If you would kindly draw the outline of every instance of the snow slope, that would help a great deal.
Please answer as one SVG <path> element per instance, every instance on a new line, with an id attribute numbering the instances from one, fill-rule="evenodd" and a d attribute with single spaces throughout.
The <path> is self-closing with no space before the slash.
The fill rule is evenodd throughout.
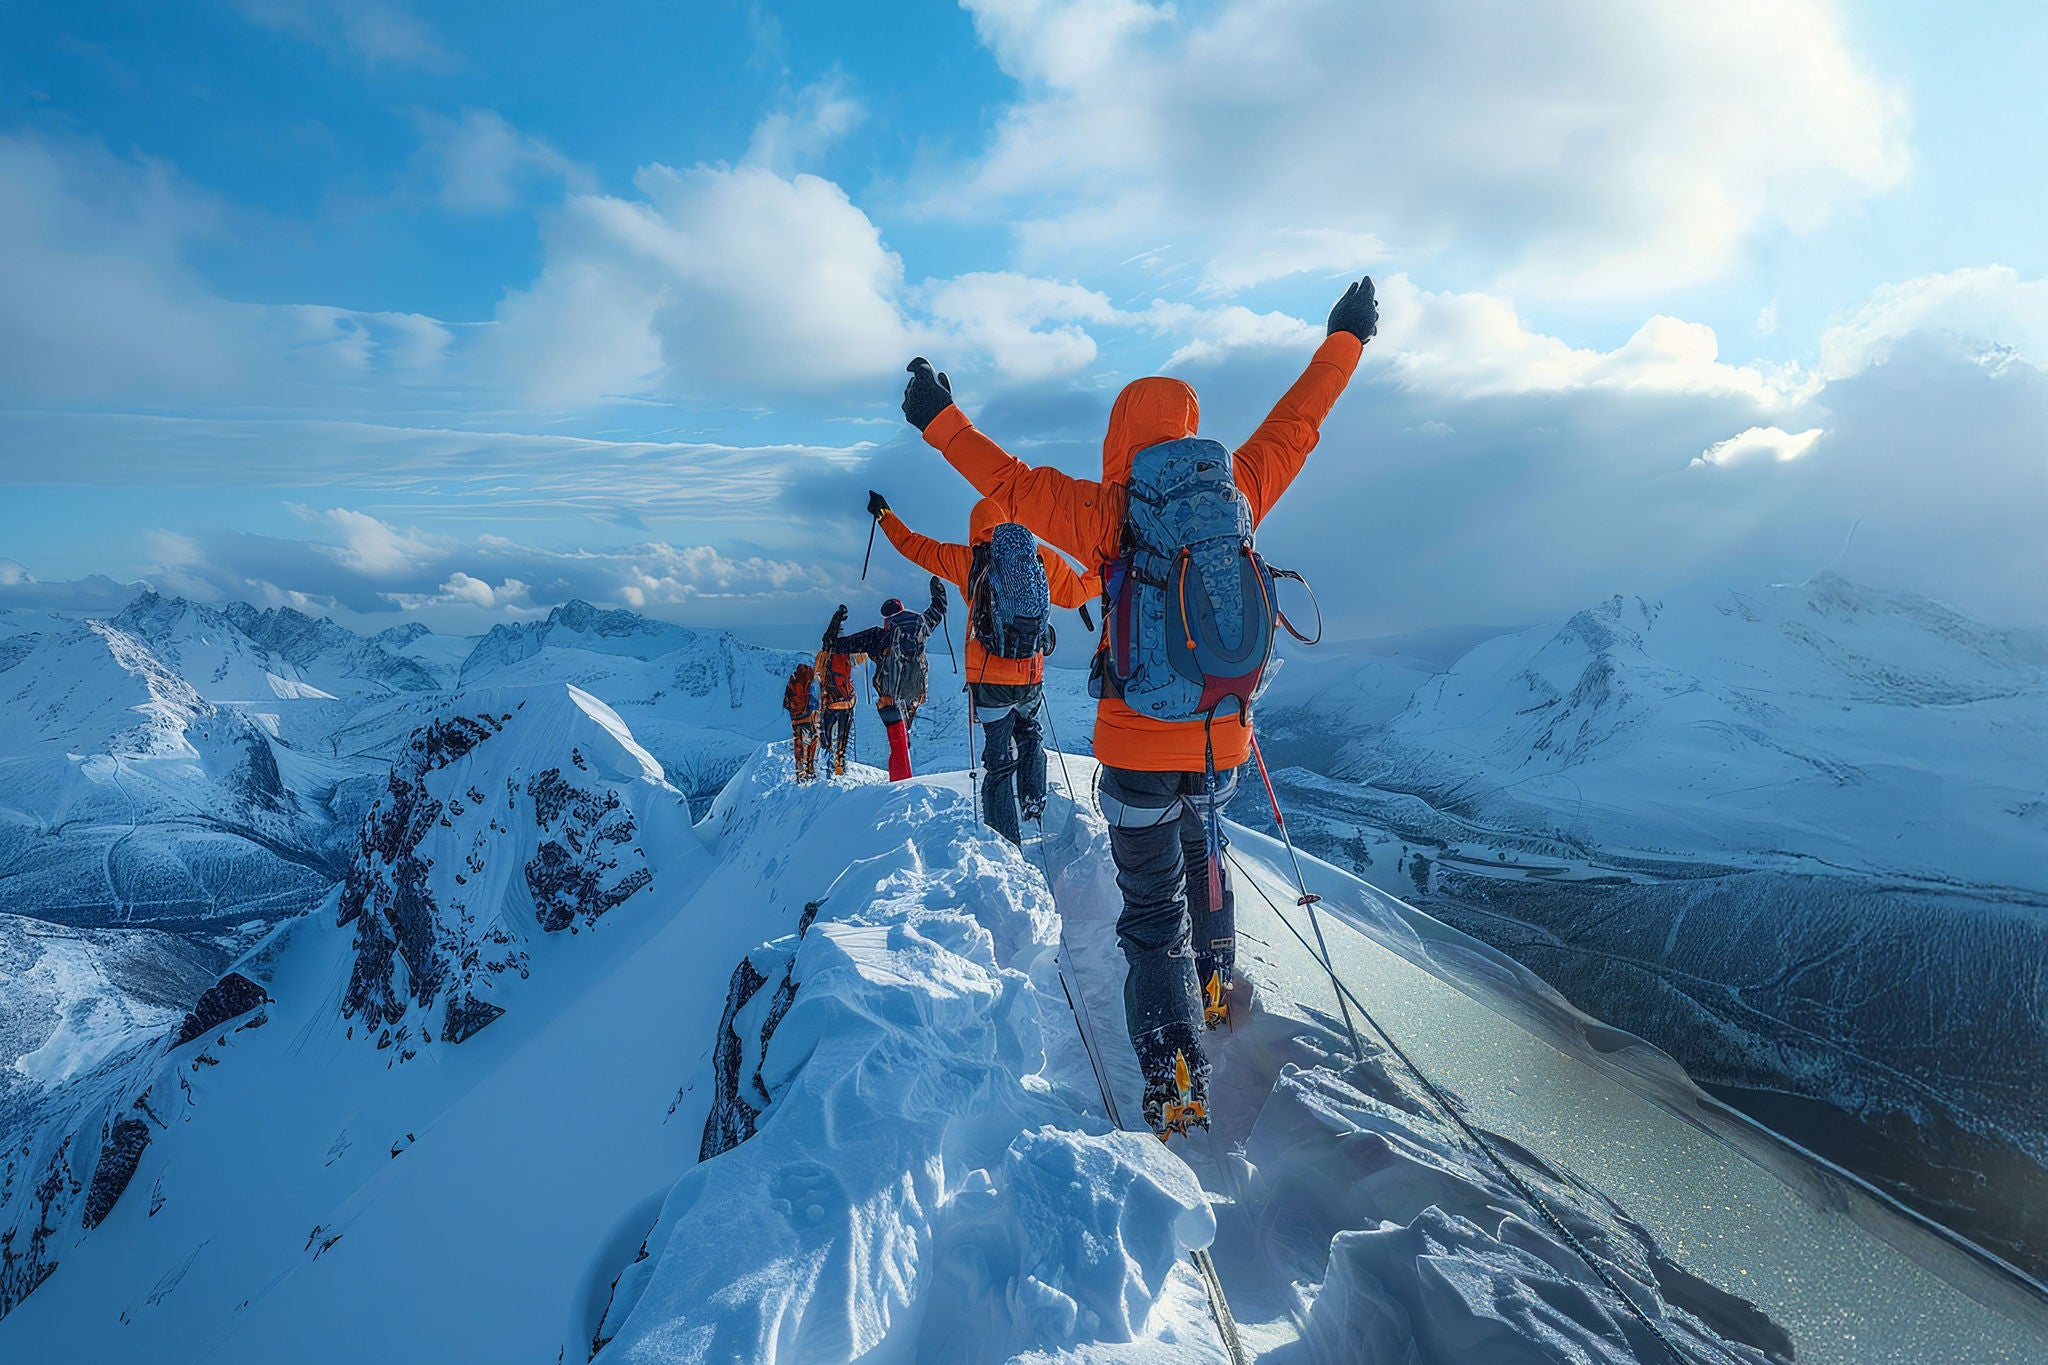
<path id="1" fill-rule="evenodd" d="M 1361 777 L 1384 789 L 1421 791 L 1466 819 L 1546 832 L 1614 853 L 1629 850 L 1781 869 L 1791 865 L 2048 890 L 2048 633 L 1989 629 L 1922 597 L 1868 589 L 1825 574 L 1805 584 L 1758 591 L 1698 590 L 1658 603 L 1616 597 L 1565 622 L 1487 641 L 1427 685 L 1383 731 L 1354 738 L 1332 775 Z"/>
<path id="2" fill-rule="evenodd" d="M 521 1360 L 598 1360 L 1219 1361 L 1225 1357 L 1186 1251 L 1234 1230 L 1216 1249 L 1270 1361 L 1352 1360 L 1382 1347 L 1411 1362 L 1647 1359 L 1648 1332 L 1384 1061 L 1345 1063 L 1329 1022 L 1272 974 L 1269 1005 L 1218 1046 L 1241 1158 L 1216 1137 L 1174 1147 L 1111 1130 L 1068 998 L 1086 1001 L 1127 1103 L 1130 1064 L 1117 1039 L 1106 833 L 1088 798 L 1061 803 L 1043 859 L 1084 942 L 1066 955 L 1053 893 L 1032 859 L 978 827 L 959 773 L 889 785 L 870 770 L 797 788 L 781 744 L 757 751 L 698 825 L 614 709 L 565 686 L 474 693 L 416 739 L 369 820 L 346 889 L 240 961 L 239 1003 L 94 1091 L 62 1144 L 49 1129 L 5 1177 L 15 1256 L 33 1233 L 49 1277 L 0 1321 L 0 1347 L 12 1360 Z M 1502 1147 L 1645 1312 L 1703 1361 L 1788 1359 L 1784 1330 L 1560 1165 L 1502 1137 Z M 1288 1275 L 1258 1277 L 1243 1208 L 1294 1212 L 1259 1235 Z M 1243 835 L 1255 874 L 1277 880 L 1268 852 Z"/>
<path id="3" fill-rule="evenodd" d="M 1340 688 L 1282 697 L 1266 716 L 1268 757 L 1304 841 L 1519 958 L 1589 1011 L 1654 1041 L 1721 1093 L 2008 1257 L 2048 1274 L 2048 1117 L 2034 1080 L 2048 1051 L 2048 635 L 1984 627 L 1922 598 L 1871 590 L 1828 576 L 1763 592 L 1694 591 L 1657 603 L 1615 598 L 1555 626 L 1490 639 L 1420 687 L 1397 716 L 1328 745 L 1360 709 Z"/>
<path id="4" fill-rule="evenodd" d="M 263 727 L 238 710 L 208 701 L 140 637 L 102 621 L 12 611 L 0 615 L 0 711 L 8 720 L 0 745 L 0 901 L 16 912 L 73 924 L 152 923 L 172 927 L 216 927 L 296 913 L 317 900 L 332 876 L 319 850 L 332 816 L 285 779 L 288 761 Z"/>

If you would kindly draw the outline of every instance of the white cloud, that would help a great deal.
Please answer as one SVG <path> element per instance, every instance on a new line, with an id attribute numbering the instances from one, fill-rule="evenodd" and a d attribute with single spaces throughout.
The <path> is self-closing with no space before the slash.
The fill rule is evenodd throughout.
<path id="1" fill-rule="evenodd" d="M 522 132 L 492 110 L 468 108 L 456 120 L 430 114 L 423 119 L 425 138 L 419 157 L 424 168 L 439 184 L 439 197 L 444 206 L 460 212 L 499 212 L 518 206 L 528 187 L 536 183 L 559 183 L 582 193 L 596 188 L 592 172 L 562 154 L 544 140 Z"/>
<path id="2" fill-rule="evenodd" d="M 865 106 L 853 95 L 843 74 L 836 72 L 797 91 L 756 125 L 743 162 L 786 173 L 811 163 L 861 125 L 867 117 Z"/>
<path id="3" fill-rule="evenodd" d="M 1560 338 L 1531 330 L 1518 316 L 1510 299 L 1481 293 L 1432 293 L 1418 288 L 1402 273 L 1377 281 L 1381 332 L 1367 352 L 1368 363 L 1387 367 L 1405 386 L 1464 397 L 1591 388 L 1667 393 L 1742 396 L 1762 407 L 1773 407 L 1811 392 L 1811 384 L 1794 371 L 1768 373 L 1754 366 L 1736 366 L 1720 361 L 1718 340 L 1710 327 L 1660 315 L 1651 318 L 1619 348 L 1606 352 L 1574 347 Z"/>
<path id="4" fill-rule="evenodd" d="M 291 510 L 310 520 L 323 521 L 340 533 L 341 541 L 330 549 L 335 558 L 348 567 L 371 577 L 388 577 L 409 571 L 420 563 L 441 553 L 415 532 L 401 531 L 367 514 L 347 508 L 334 508 L 323 513 L 295 505 Z"/>
<path id="5" fill-rule="evenodd" d="M 1194 362 L 1216 359 L 1232 351 L 1290 347 L 1306 350 L 1315 346 L 1323 334 L 1323 329 L 1281 312 L 1256 313 L 1238 304 L 1208 309 L 1156 302 L 1147 315 L 1155 329 L 1166 335 L 1187 338 L 1168 359 L 1164 368 L 1172 370 Z"/>
<path id="6" fill-rule="evenodd" d="M 230 0 L 234 7 L 255 23 L 317 45 L 336 56 L 345 56 L 369 65 L 411 66 L 435 71 L 449 66 L 449 57 L 425 25 L 392 0 Z"/>
<path id="7" fill-rule="evenodd" d="M 925 304 L 936 323 L 948 331 L 951 341 L 988 357 L 999 374 L 1012 380 L 1035 381 L 1085 370 L 1097 357 L 1097 344 L 1078 323 L 1125 324 L 1132 320 L 1102 294 L 1074 284 L 999 272 L 966 274 L 946 281 L 929 282 L 923 291 Z"/>
<path id="8" fill-rule="evenodd" d="M 1004 114 L 980 165 L 930 204 L 1019 223 L 1026 257 L 1076 264 L 1072 253 L 1097 251 L 1109 260 L 1166 237 L 1209 256 L 1212 288 L 1262 275 L 1291 261 L 1242 268 L 1225 251 L 1260 253 L 1276 234 L 1318 232 L 1358 244 L 1385 239 L 1410 259 L 1447 248 L 1498 265 L 1507 286 L 1567 294 L 1634 293 L 1720 274 L 1752 235 L 1775 228 L 1808 231 L 1851 202 L 1900 182 L 1907 164 L 1904 99 L 1860 67 L 1846 44 L 1840 12 L 1827 0 L 1732 0 L 1712 7 L 1602 3 L 1370 5 L 1351 0 L 1232 0 L 1192 12 L 1130 0 L 965 0 L 979 33 L 1026 95 Z"/>
<path id="9" fill-rule="evenodd" d="M 1927 276 L 1881 288 L 1866 303 L 1824 332 L 1820 341 L 1821 370 L 1828 378 L 1846 378 L 1888 358 L 1896 342 L 1915 333 L 1932 333 L 1995 359 L 2014 353 L 2028 363 L 2048 369 L 2048 279 L 2022 280 L 2012 268 L 1993 265 Z"/>
<path id="10" fill-rule="evenodd" d="M 387 593 L 382 595 L 406 610 L 417 611 L 439 606 L 468 607 L 486 611 L 501 611 L 508 615 L 539 614 L 542 609 L 530 607 L 531 591 L 528 585 L 515 578 L 507 578 L 495 588 L 487 581 L 457 570 L 433 593 Z"/>
<path id="11" fill-rule="evenodd" d="M 145 578 L 157 590 L 209 601 L 248 600 L 263 605 L 286 605 L 361 621 L 400 610 L 422 613 L 437 625 L 479 630 L 496 620 L 536 615 L 571 599 L 617 604 L 699 624 L 784 619 L 819 611 L 842 578 L 853 577 L 845 555 L 829 562 L 655 539 L 568 551 L 534 546 L 497 534 L 426 538 L 396 531 L 376 517 L 346 507 L 319 513 L 288 504 L 290 510 L 313 523 L 310 539 L 239 532 L 151 532 L 143 547 L 153 561 Z M 0 579 L 0 605 L 87 604 L 124 602 L 138 587 L 100 579 L 58 584 L 38 583 L 24 574 L 17 584 Z"/>
<path id="12" fill-rule="evenodd" d="M 302 305 L 249 304 L 223 299 L 186 261 L 187 252 L 220 236 L 223 209 L 160 161 L 118 159 L 97 143 L 0 134 L 0 270 L 0 391 L 40 404 L 72 400 L 195 403 L 256 396 L 273 403 L 295 390 L 346 385 L 358 393 L 364 378 L 387 379 L 400 388 L 434 377 L 454 337 L 447 327 L 422 315 Z"/>
<path id="13" fill-rule="evenodd" d="M 1817 427 L 1794 433 L 1772 426 L 1752 426 L 1737 435 L 1715 443 L 1691 462 L 1693 466 L 1730 466 L 1754 460 L 1766 460 L 1783 463 L 1797 459 L 1806 454 L 1823 434 L 1823 430 Z"/>
<path id="14" fill-rule="evenodd" d="M 652 164 L 634 177 L 642 199 L 572 195 L 547 223 L 547 262 L 533 286 L 510 296 L 498 311 L 498 325 L 480 346 L 481 362 L 542 403 L 582 404 L 621 394 L 661 393 L 726 401 L 843 388 L 890 374 L 915 350 L 915 334 L 901 311 L 903 265 L 865 214 L 832 182 L 805 173 L 786 178 L 759 166 L 673 168 Z"/>

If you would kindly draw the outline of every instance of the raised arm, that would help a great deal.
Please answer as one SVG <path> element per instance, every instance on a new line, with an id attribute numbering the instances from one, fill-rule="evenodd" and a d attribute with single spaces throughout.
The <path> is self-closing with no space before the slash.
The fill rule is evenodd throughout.
<path id="1" fill-rule="evenodd" d="M 1013 520 L 1054 545 L 1084 560 L 1094 559 L 1099 550 L 1101 488 L 1098 482 L 1074 478 L 1054 468 L 1027 466 L 974 427 L 955 404 L 944 374 L 935 374 L 928 361 L 914 359 L 903 405 L 906 417 L 923 432 L 925 438 L 977 491 L 1000 502 Z"/>
<path id="2" fill-rule="evenodd" d="M 1328 335 L 1304 372 L 1234 456 L 1236 482 L 1249 503 L 1255 521 L 1263 519 L 1298 474 L 1319 440 L 1320 428 L 1355 371 L 1367 339 L 1376 333 L 1377 310 L 1369 277 L 1350 286 L 1331 313 Z"/>
<path id="3" fill-rule="evenodd" d="M 968 546 L 941 542 L 911 530 L 886 503 L 882 502 L 877 518 L 890 543 L 907 559 L 921 568 L 959 586 L 964 595 L 971 572 L 972 552 Z M 878 493 L 870 496 L 879 501 Z"/>
<path id="4" fill-rule="evenodd" d="M 1041 546 L 1039 553 L 1046 570 L 1051 601 L 1054 605 L 1065 608 L 1078 608 L 1100 593 L 1099 570 L 1090 570 L 1086 575 L 1078 574 L 1065 559 L 1047 547 Z"/>
<path id="5" fill-rule="evenodd" d="M 930 605 L 922 614 L 927 635 L 938 629 L 946 614 L 947 606 L 944 583 L 936 572 L 930 578 Z"/>
<path id="6" fill-rule="evenodd" d="M 827 638 L 824 648 L 827 653 L 850 656 L 857 660 L 863 655 L 874 655 L 885 651 L 888 641 L 888 630 L 879 626 L 865 629 L 850 635 L 835 635 Z"/>

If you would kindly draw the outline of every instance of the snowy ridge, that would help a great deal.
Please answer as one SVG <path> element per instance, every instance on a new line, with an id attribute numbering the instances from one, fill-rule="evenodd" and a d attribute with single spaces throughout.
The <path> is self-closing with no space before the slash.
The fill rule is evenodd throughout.
<path id="1" fill-rule="evenodd" d="M 905 1358 L 970 1362 L 1157 1336 L 1153 1307 L 1198 1333 L 1205 1310 L 1181 1263 L 1186 1248 L 1208 1244 L 1214 1221 L 1191 1175 L 1150 1136 L 1075 1130 L 1078 1098 L 1047 1071 L 1042 1027 L 1057 1021 L 1032 978 L 1049 972 L 1055 934 L 1047 897 L 1024 876 L 1017 856 L 963 823 L 958 793 L 933 788 L 887 793 L 875 855 L 846 868 L 800 935 L 769 946 L 782 969 L 750 956 L 754 997 L 726 1021 L 763 1108 L 749 1118 L 750 1140 L 723 1147 L 676 1184 L 594 1331 L 605 1360 L 848 1360 L 885 1347 Z M 706 822 L 722 846 L 755 847 L 776 826 L 807 842 L 842 815 L 811 795 L 793 810 L 780 752 L 740 773 Z M 741 1263 L 696 1254 L 704 1245 L 748 1248 Z M 1198 1337 L 1183 1346 L 1213 1359 L 1216 1346 Z M 1153 1358 L 1139 1345 L 1123 1359 Z"/>

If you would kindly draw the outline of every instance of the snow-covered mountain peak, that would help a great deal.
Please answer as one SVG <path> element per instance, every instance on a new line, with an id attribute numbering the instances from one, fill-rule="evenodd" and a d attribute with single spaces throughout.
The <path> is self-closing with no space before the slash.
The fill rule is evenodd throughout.
<path id="1" fill-rule="evenodd" d="M 341 1010 L 382 1047 L 397 1046 L 400 1060 L 413 1054 L 412 1040 L 460 1042 L 502 1014 L 553 938 L 577 934 L 650 893 L 663 860 L 689 850 L 687 805 L 612 709 L 574 686 L 492 689 L 466 694 L 413 736 L 368 816 L 342 892 L 337 922 L 356 925 L 354 964 Z"/>
<path id="2" fill-rule="evenodd" d="M 440 686 L 433 673 L 420 663 L 324 618 L 314 618 L 289 607 L 259 609 L 242 601 L 216 607 L 146 590 L 111 620 L 115 626 L 142 639 L 213 702 L 266 702 L 431 691 Z"/>
<path id="3" fill-rule="evenodd" d="M 687 647 L 705 637 L 706 633 L 649 619 L 626 609 L 604 609 L 579 599 L 557 606 L 542 620 L 495 626 L 477 645 L 462 667 L 462 679 L 470 682 L 487 672 L 526 660 L 548 648 L 570 649 L 650 661 Z"/>

